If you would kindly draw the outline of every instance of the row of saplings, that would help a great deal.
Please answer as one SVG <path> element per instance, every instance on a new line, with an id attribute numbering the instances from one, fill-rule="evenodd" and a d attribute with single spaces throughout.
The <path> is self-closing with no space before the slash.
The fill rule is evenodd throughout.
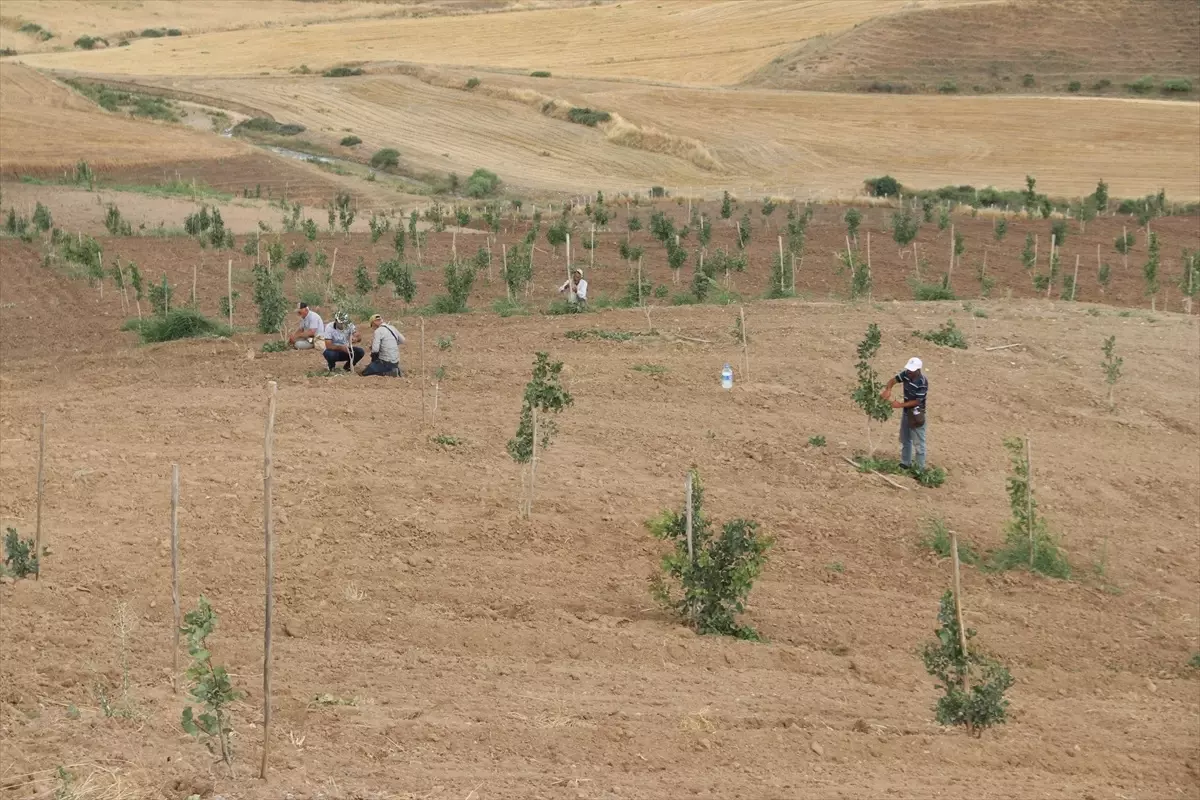
<path id="1" fill-rule="evenodd" d="M 654 597 L 696 631 L 761 641 L 758 632 L 738 620 L 753 584 L 762 571 L 773 540 L 761 532 L 756 521 L 738 518 L 717 528 L 703 511 L 703 488 L 695 469 L 689 473 L 687 499 L 681 511 L 666 510 L 646 524 L 654 536 L 672 545 L 651 585 Z M 1008 703 L 1003 694 L 1015 681 L 1005 668 L 969 645 L 976 632 L 962 626 L 960 600 L 949 589 L 941 599 L 935 640 L 922 650 L 927 671 L 938 679 L 943 696 L 936 703 L 936 720 L 945 725 L 962 725 L 975 734 L 1005 720 Z M 196 609 L 184 615 L 181 631 L 186 637 L 192 662 L 186 673 L 190 698 L 198 707 L 185 706 L 180 720 L 184 730 L 199 739 L 233 771 L 230 706 L 244 695 L 235 688 L 225 667 L 212 663 L 208 639 L 217 626 L 217 615 L 203 595 Z M 516 435 L 506 444 L 510 457 L 522 467 L 521 516 L 532 514 L 539 453 L 548 447 L 556 430 L 555 417 L 574 402 L 561 383 L 562 362 L 552 362 L 546 353 L 537 353 L 530 381 L 526 386 Z M 1031 491 L 1028 445 L 1013 439 L 1005 444 L 1013 452 L 1013 475 L 1008 478 L 1008 492 L 1013 512 L 1005 547 L 994 555 L 992 564 L 1001 570 L 1021 566 L 1055 577 L 1069 577 L 1069 565 L 1040 515 Z M 39 554 L 34 539 L 22 540 L 15 529 L 8 528 L 2 574 L 18 578 L 40 574 Z M 860 359 L 867 362 L 878 348 L 879 330 L 874 326 L 860 349 Z M 942 556 L 953 556 L 957 575 L 958 555 L 957 539 L 952 543 L 934 539 L 929 545 Z M 879 397 L 878 387 L 872 385 L 870 395 Z"/>

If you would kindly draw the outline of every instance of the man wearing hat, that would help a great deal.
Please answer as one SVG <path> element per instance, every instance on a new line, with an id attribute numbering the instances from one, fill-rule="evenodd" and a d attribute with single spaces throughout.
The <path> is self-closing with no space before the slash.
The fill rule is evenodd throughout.
<path id="1" fill-rule="evenodd" d="M 360 340 L 360 335 L 346 312 L 336 312 L 333 321 L 325 329 L 325 347 L 323 354 L 329 369 L 332 373 L 337 363 L 345 361 L 344 370 L 348 372 L 364 357 L 363 347 L 355 346 Z"/>
<path id="2" fill-rule="evenodd" d="M 364 376 L 398 376 L 402 374 L 399 362 L 399 346 L 405 343 L 405 337 L 390 324 L 384 321 L 380 314 L 374 314 L 369 321 L 374 332 L 370 356 L 371 361 L 360 374 Z"/>
<path id="3" fill-rule="evenodd" d="M 926 462 L 926 401 L 928 389 L 928 380 L 922 373 L 923 363 L 918 357 L 912 357 L 906 364 L 904 370 L 890 379 L 882 393 L 883 398 L 889 400 L 892 387 L 898 383 L 903 385 L 904 401 L 891 401 L 891 407 L 902 410 L 900 428 L 901 456 L 901 467 L 907 470 L 915 467 L 915 471 L 924 471 Z M 916 450 L 914 463 L 914 445 Z"/>
<path id="4" fill-rule="evenodd" d="M 325 327 L 321 317 L 315 311 L 311 310 L 306 302 L 300 301 L 296 313 L 300 320 L 299 326 L 289 337 L 288 344 L 298 350 L 307 349 L 312 349 L 318 344 L 324 333 Z"/>
<path id="5" fill-rule="evenodd" d="M 569 291 L 568 302 L 577 305 L 578 310 L 583 310 L 586 306 L 588 285 L 587 281 L 583 278 L 583 273 L 581 269 L 576 268 L 572 273 L 570 279 L 559 288 L 560 293 Z"/>

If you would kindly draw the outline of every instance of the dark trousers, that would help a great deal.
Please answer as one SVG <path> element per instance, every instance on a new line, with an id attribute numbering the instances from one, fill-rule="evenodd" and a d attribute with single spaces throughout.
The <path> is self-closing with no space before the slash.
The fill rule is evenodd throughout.
<path id="1" fill-rule="evenodd" d="M 332 350 L 327 348 L 323 352 L 324 357 L 330 370 L 334 369 L 336 364 L 340 362 L 350 362 L 351 355 L 341 350 Z M 344 369 L 348 371 L 351 369 L 351 364 L 357 364 L 364 356 L 364 349 L 356 346 L 352 347 L 353 353 L 353 362 L 347 363 Z"/>
<path id="2" fill-rule="evenodd" d="M 399 376 L 401 372 L 398 364 L 387 362 L 374 356 L 373 359 L 361 373 L 364 376 Z"/>

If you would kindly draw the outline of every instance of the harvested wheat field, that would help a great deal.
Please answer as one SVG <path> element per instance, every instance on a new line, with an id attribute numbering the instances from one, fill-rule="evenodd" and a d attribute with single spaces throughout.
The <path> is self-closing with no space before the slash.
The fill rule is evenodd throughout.
<path id="1" fill-rule="evenodd" d="M 573 330 L 647 331 L 640 309 L 566 317 L 433 316 L 426 321 L 424 414 L 417 317 L 400 315 L 408 379 L 305 378 L 321 361 L 314 353 L 257 354 L 258 335 L 140 347 L 118 330 L 120 299 L 41 267 L 34 248 L 3 241 L 0 322 L 9 341 L 28 313 L 83 323 L 90 334 L 52 356 L 8 348 L 0 375 L 2 523 L 33 532 L 39 410 L 48 412 L 43 578 L 0 585 L 0 714 L 6 798 L 49 797 L 63 783 L 56 766 L 101 797 L 350 798 L 666 798 L 1191 797 L 1199 786 L 1197 676 L 1185 663 L 1196 650 L 1199 405 L 1197 318 L 1036 301 L 979 301 L 987 316 L 964 314 L 957 304 L 838 305 L 787 301 L 747 306 L 750 375 L 743 374 L 728 307 L 658 308 L 650 319 L 658 333 L 619 341 L 567 338 Z M 1015 677 L 1009 723 L 975 739 L 933 724 L 934 685 L 919 661 L 951 568 L 919 546 L 927 518 L 940 517 L 978 550 L 999 547 L 1008 513 L 1004 436 L 1031 436 L 1039 503 L 1076 569 L 1073 581 L 964 569 L 966 621 Z M 678 506 L 688 466 L 700 468 L 712 518 L 753 517 L 776 542 L 743 618 L 767 639 L 763 644 L 697 636 L 657 609 L 646 585 L 663 550 L 642 525 L 663 507 Z M 950 474 L 943 488 L 894 488 L 842 460 L 867 445 L 862 418 L 851 402 L 854 346 L 870 321 L 882 327 L 884 374 L 919 352 L 931 379 L 930 459 Z M 236 779 L 178 727 L 183 698 L 171 692 L 169 510 L 170 463 L 180 464 L 181 587 L 185 611 L 205 594 L 221 616 L 211 651 L 247 696 L 232 707 Z M 505 452 L 536 350 L 562 360 L 573 401 L 543 458 L 532 522 L 517 519 L 518 471 Z M 275 439 L 276 613 L 270 779 L 257 780 L 262 730 L 262 439 L 266 381 L 280 383 Z M 145 274 L 187 285 L 195 244 L 136 254 Z M 1109 413 L 1099 364 L 1101 340 L 1114 333 L 1126 366 Z M 953 316 L 969 334 L 970 350 L 946 350 L 909 337 Z M 214 308 L 225 264 L 203 261 L 201 308 Z M 716 377 L 726 361 L 738 368 L 735 390 L 722 394 Z"/>
<path id="2" fill-rule="evenodd" d="M 629 0 L 621 2 L 503 14 L 360 20 L 299 28 L 220 32 L 180 38 L 133 42 L 129 47 L 95 52 L 56 53 L 30 56 L 26 61 L 40 67 L 126 75 L 257 75 L 263 71 L 288 72 L 304 64 L 317 71 L 346 62 L 402 60 L 408 62 L 479 67 L 506 70 L 550 70 L 579 77 L 633 78 L 691 83 L 735 83 L 763 63 L 806 38 L 846 30 L 863 21 L 903 10 L 905 0 L 858 0 L 852 4 L 825 0 L 736 0 L 732 2 L 679 0 Z M 973 0 L 934 0 L 935 5 L 949 7 Z"/>

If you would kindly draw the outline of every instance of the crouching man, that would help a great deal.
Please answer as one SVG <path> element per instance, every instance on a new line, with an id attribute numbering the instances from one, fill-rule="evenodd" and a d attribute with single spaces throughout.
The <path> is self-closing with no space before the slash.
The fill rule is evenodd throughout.
<path id="1" fill-rule="evenodd" d="M 371 317 L 370 324 L 374 331 L 371 349 L 371 361 L 362 372 L 363 376 L 381 375 L 388 376 L 397 376 L 402 375 L 399 360 L 399 346 L 405 342 L 405 337 L 390 324 L 383 321 L 381 315 L 376 314 Z"/>
<path id="2" fill-rule="evenodd" d="M 316 312 L 311 310 L 306 302 L 301 301 L 298 305 L 297 314 L 300 320 L 299 326 L 288 338 L 289 345 L 298 350 L 313 349 L 316 345 L 319 338 L 323 337 L 325 327 L 322 319 Z"/>
<path id="3" fill-rule="evenodd" d="M 334 320 L 325 328 L 325 347 L 323 354 L 330 371 L 334 370 L 337 363 L 346 362 L 343 369 L 348 372 L 365 356 L 363 348 L 355 346 L 361 338 L 354 324 L 350 322 L 348 314 L 344 312 L 339 312 L 334 315 Z"/>

